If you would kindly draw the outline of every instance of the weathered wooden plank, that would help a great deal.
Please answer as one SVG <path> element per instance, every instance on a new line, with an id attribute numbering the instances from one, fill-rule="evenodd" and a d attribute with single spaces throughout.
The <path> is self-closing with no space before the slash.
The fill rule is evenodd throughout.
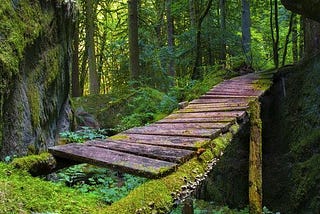
<path id="1" fill-rule="evenodd" d="M 161 120 L 157 121 L 157 123 L 233 123 L 237 120 L 236 119 L 235 117 L 217 117 L 203 118 L 197 117 L 179 118 L 168 118 L 168 117 Z"/>
<path id="2" fill-rule="evenodd" d="M 198 108 L 215 108 L 232 107 L 248 107 L 248 102 L 237 102 L 235 103 L 199 103 L 197 104 L 191 103 L 187 106 L 184 108 L 189 108 L 193 109 Z"/>
<path id="3" fill-rule="evenodd" d="M 210 95 L 204 94 L 206 95 L 202 95 L 201 98 L 201 99 L 205 99 L 220 98 L 245 98 L 258 97 L 255 95 L 240 95 L 224 94 Z"/>
<path id="4" fill-rule="evenodd" d="M 228 98 L 214 98 L 208 99 L 210 98 L 204 98 L 200 97 L 199 99 L 196 99 L 190 102 L 190 104 L 201 104 L 218 103 L 247 103 L 249 102 L 249 98 L 247 97 Z"/>
<path id="5" fill-rule="evenodd" d="M 147 177 L 156 177 L 164 175 L 168 173 L 173 170 L 178 165 L 175 163 L 169 162 L 135 155 L 101 148 L 82 144 L 67 144 L 67 145 L 52 147 L 48 149 L 53 155 L 73 160 L 78 162 L 82 162 L 107 167 L 126 172 Z"/>
<path id="6" fill-rule="evenodd" d="M 220 112 L 233 111 L 246 110 L 247 108 L 247 106 L 227 106 L 225 107 L 206 107 L 198 108 L 200 107 L 194 108 L 190 107 L 179 110 L 179 113 L 192 113 L 209 112 L 217 112 L 222 111 Z"/>
<path id="7" fill-rule="evenodd" d="M 249 89 L 257 89 L 254 87 L 254 83 L 221 83 L 223 84 L 219 84 L 215 86 L 211 89 L 209 91 L 217 89 L 238 89 L 242 90 Z"/>
<path id="8" fill-rule="evenodd" d="M 121 133 L 108 138 L 113 140 L 129 142 L 136 143 L 152 145 L 156 145 L 169 147 L 174 148 L 189 149 L 196 150 L 199 146 L 200 145 L 205 144 L 210 141 L 210 138 L 199 138 L 195 137 L 177 136 L 169 136 L 153 135 L 133 134 L 129 134 Z"/>
<path id="9" fill-rule="evenodd" d="M 230 90 L 224 89 L 213 89 L 215 90 L 211 90 L 206 93 L 206 94 L 210 93 L 208 94 L 213 93 L 226 93 L 235 94 L 250 93 L 255 93 L 259 92 L 259 90 L 251 89 L 228 89 Z"/>
<path id="10" fill-rule="evenodd" d="M 165 122 L 159 123 L 157 122 L 151 125 L 153 127 L 157 127 L 161 128 L 165 127 L 171 129 L 178 129 L 182 130 L 187 128 L 206 129 L 221 129 L 222 132 L 226 132 L 230 127 L 233 123 L 229 122 L 230 123 L 218 123 L 220 122 L 214 123 L 216 122 L 208 123 L 189 123 L 191 122 L 179 123 Z"/>
<path id="11" fill-rule="evenodd" d="M 167 118 L 206 118 L 215 117 L 232 118 L 238 118 L 242 117 L 246 115 L 246 112 L 244 111 L 237 111 L 219 112 L 210 112 L 192 113 L 179 113 L 179 111 L 177 111 L 177 112 L 166 117 Z"/>
<path id="12" fill-rule="evenodd" d="M 256 91 L 252 92 L 209 92 L 202 96 L 210 96 L 208 97 L 212 96 L 225 97 L 240 97 L 238 96 L 243 97 L 257 97 L 259 96 L 261 92 L 259 91 Z"/>
<path id="13" fill-rule="evenodd" d="M 134 134 L 148 134 L 155 135 L 174 136 L 182 136 L 197 137 L 214 138 L 220 134 L 222 130 L 218 129 L 197 129 L 191 128 L 179 130 L 180 129 L 173 130 L 169 128 L 163 127 L 152 127 L 147 126 L 145 127 L 132 128 L 123 132 L 123 133 Z"/>
<path id="14" fill-rule="evenodd" d="M 211 90 L 206 93 L 218 92 L 222 92 L 235 93 L 239 93 L 254 92 L 258 91 L 258 90 L 251 88 L 244 88 L 246 89 L 242 88 L 215 88 Z"/>
<path id="15" fill-rule="evenodd" d="M 208 123 L 167 123 L 161 122 L 163 123 L 156 122 L 153 124 L 149 125 L 149 127 L 163 128 L 170 129 L 182 129 L 182 130 L 187 128 L 202 129 L 218 129 L 223 128 L 229 124 L 230 123 L 214 123 L 216 122 Z"/>
<path id="16" fill-rule="evenodd" d="M 163 160 L 171 162 L 182 163 L 191 158 L 195 151 L 183 149 L 170 148 L 162 146 L 147 145 L 147 144 L 132 143 L 123 141 L 119 141 L 107 139 L 105 140 L 94 140 L 88 141 L 84 144 L 87 145 L 94 146 L 103 148 L 132 154 L 151 158 Z"/>

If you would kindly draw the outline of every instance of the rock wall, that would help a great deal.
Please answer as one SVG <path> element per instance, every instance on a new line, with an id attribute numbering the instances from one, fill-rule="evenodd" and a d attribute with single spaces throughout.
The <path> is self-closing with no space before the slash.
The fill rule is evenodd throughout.
<path id="1" fill-rule="evenodd" d="M 269 94 L 269 99 L 265 99 L 263 111 L 263 164 L 264 168 L 263 175 L 263 185 L 264 205 L 273 210 L 283 213 L 320 213 L 320 202 L 319 198 L 320 186 L 320 170 L 319 166 L 320 162 L 320 134 L 319 130 L 320 124 L 320 87 L 320 55 L 318 55 L 293 67 L 288 67 L 281 69 Z"/>
<path id="2" fill-rule="evenodd" d="M 281 0 L 282 3 L 287 9 L 299 14 L 303 15 L 307 17 L 316 21 L 320 22 L 320 12 L 319 14 L 320 6 L 320 1 L 318 0 Z"/>
<path id="3" fill-rule="evenodd" d="M 73 20 L 73 9 L 74 5 L 71 1 L 59 0 L 50 0 L 46 1 L 40 0 L 5 0 L 0 5 L 0 73 L 1 77 L 0 84 L 0 132 L 1 141 L 0 160 L 7 156 L 19 155 L 24 155 L 28 153 L 37 153 L 44 150 L 53 145 L 57 136 L 59 130 L 68 125 L 67 119 L 69 108 L 68 93 L 69 95 L 71 64 Z"/>

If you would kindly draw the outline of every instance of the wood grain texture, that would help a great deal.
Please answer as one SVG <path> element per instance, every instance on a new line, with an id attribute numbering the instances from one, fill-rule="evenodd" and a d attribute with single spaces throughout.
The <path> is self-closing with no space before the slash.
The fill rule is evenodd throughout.
<path id="1" fill-rule="evenodd" d="M 163 160 L 170 162 L 183 163 L 193 155 L 195 151 L 191 150 L 183 149 L 169 148 L 164 146 L 160 146 L 141 144 L 135 143 L 134 141 L 130 142 L 122 141 L 111 140 L 107 139 L 108 140 L 92 140 L 85 143 L 85 145 L 93 146 L 123 152 L 132 154 L 156 159 Z"/>
<path id="2" fill-rule="evenodd" d="M 108 167 L 134 174 L 151 178 L 166 174 L 173 170 L 178 165 L 175 163 L 169 162 L 130 154 L 111 150 L 93 146 L 82 144 L 73 144 L 75 143 L 61 146 L 57 146 L 49 149 L 52 154 L 56 156 L 65 158 L 76 161 L 82 163 L 88 163 L 104 167 Z"/>

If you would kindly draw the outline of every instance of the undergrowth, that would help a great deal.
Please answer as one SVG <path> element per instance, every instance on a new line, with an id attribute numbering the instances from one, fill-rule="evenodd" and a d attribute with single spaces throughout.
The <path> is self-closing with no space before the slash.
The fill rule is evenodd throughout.
<path id="1" fill-rule="evenodd" d="M 130 191 L 145 182 L 148 179 L 128 174 L 124 174 L 104 168 L 94 166 L 86 164 L 79 164 L 60 171 L 56 174 L 57 177 L 55 178 L 57 182 L 62 183 L 79 191 L 83 193 L 90 193 L 98 197 L 102 201 L 107 204 L 111 204 L 114 202 L 119 200 L 129 194 Z"/>
<path id="2" fill-rule="evenodd" d="M 229 71 L 221 70 L 215 67 L 207 67 L 205 70 L 203 67 L 203 75 L 202 79 L 196 80 L 192 80 L 187 76 L 176 78 L 171 86 L 162 91 L 144 83 L 145 82 L 136 82 L 135 87 L 128 86 L 120 91 L 111 91 L 109 94 L 88 96 L 78 98 L 74 98 L 72 102 L 75 109 L 82 109 L 94 116 L 90 117 L 86 114 L 76 115 L 78 125 L 89 124 L 100 124 L 100 127 L 106 130 L 108 135 L 112 135 L 127 129 L 140 126 L 154 122 L 163 118 L 178 108 L 180 102 L 193 100 L 205 93 L 215 85 L 224 80 L 230 78 L 236 74 Z M 92 118 L 96 118 L 97 122 L 93 123 Z M 89 119 L 88 123 L 85 122 Z"/>
<path id="3" fill-rule="evenodd" d="M 71 142 L 77 143 L 81 143 L 87 140 L 98 139 L 105 139 L 106 137 L 106 131 L 103 129 L 96 129 L 89 127 L 81 127 L 79 130 L 75 131 L 65 131 L 60 133 L 60 137 L 66 140 L 69 144 Z"/>

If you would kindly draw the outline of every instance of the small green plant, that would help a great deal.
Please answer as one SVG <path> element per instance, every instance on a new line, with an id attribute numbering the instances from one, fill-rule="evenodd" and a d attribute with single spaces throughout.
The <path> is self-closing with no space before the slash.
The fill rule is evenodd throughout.
<path id="1" fill-rule="evenodd" d="M 104 168 L 89 165 L 85 164 L 79 164 L 60 171 L 57 174 L 59 182 L 78 190 L 83 193 L 90 193 L 95 195 L 103 201 L 108 204 L 112 203 L 119 200 L 129 194 L 129 192 L 146 181 L 148 179 L 135 176 L 128 174 L 124 174 Z"/>
<path id="2" fill-rule="evenodd" d="M 81 143 L 87 140 L 97 139 L 97 138 L 101 139 L 105 139 L 106 138 L 105 131 L 104 129 L 94 129 L 90 127 L 81 127 L 81 129 L 77 131 L 74 132 L 70 131 L 61 132 L 60 135 L 60 137 L 66 139 L 68 143 L 69 142 L 72 142 Z"/>

